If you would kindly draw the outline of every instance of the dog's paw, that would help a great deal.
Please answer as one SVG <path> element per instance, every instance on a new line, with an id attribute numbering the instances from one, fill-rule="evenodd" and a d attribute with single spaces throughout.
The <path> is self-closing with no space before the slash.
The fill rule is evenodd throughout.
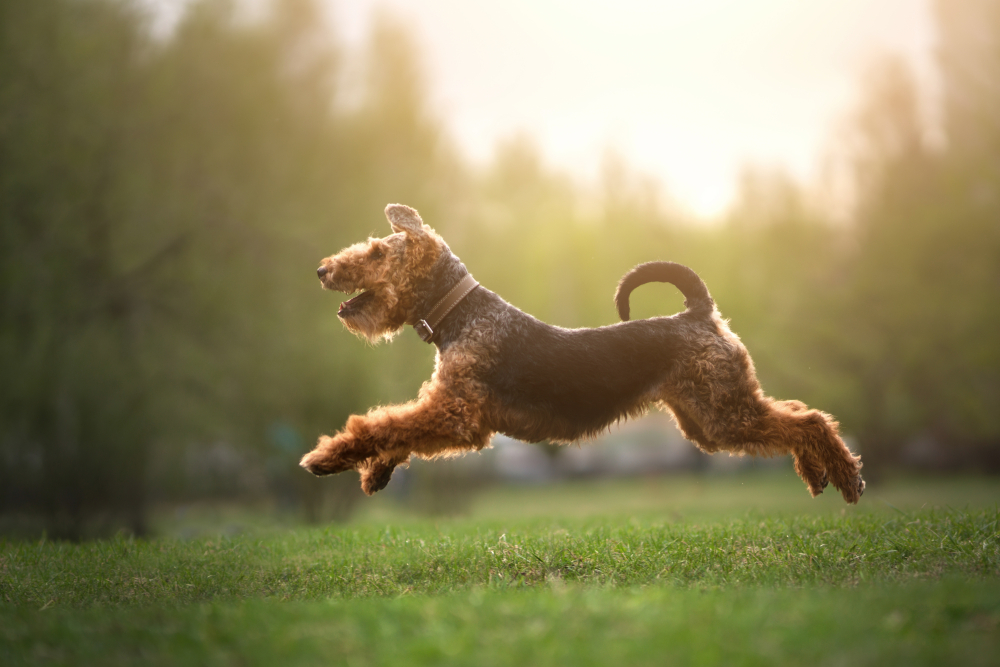
<path id="1" fill-rule="evenodd" d="M 829 482 L 829 476 L 827 471 L 821 463 L 813 457 L 805 453 L 801 453 L 795 456 L 794 467 L 796 472 L 805 483 L 812 497 L 816 497 L 822 494 Z"/>
<path id="2" fill-rule="evenodd" d="M 814 498 L 815 498 L 822 494 L 826 486 L 826 483 L 811 482 L 807 481 L 807 487 L 810 494 Z"/>
<path id="3" fill-rule="evenodd" d="M 857 504 L 865 489 L 865 482 L 861 475 L 862 464 L 859 457 L 849 454 L 845 459 L 839 459 L 830 465 L 831 479 L 832 484 L 840 491 L 845 501 L 850 504 Z"/>
<path id="4" fill-rule="evenodd" d="M 847 484 L 841 487 L 840 490 L 845 501 L 850 504 L 857 504 L 864 492 L 866 484 L 859 473 Z"/>
<path id="5" fill-rule="evenodd" d="M 354 469 L 358 462 L 345 455 L 344 448 L 337 438 L 323 435 L 319 440 L 315 449 L 304 456 L 300 461 L 300 466 L 315 475 L 320 476 L 330 475 Z"/>
<path id="6" fill-rule="evenodd" d="M 376 458 L 370 460 L 359 466 L 359 470 L 361 473 L 361 488 L 366 495 L 370 496 L 386 487 L 390 480 L 395 467 L 395 465 L 387 464 Z"/>
<path id="7" fill-rule="evenodd" d="M 300 466 L 316 476 L 323 476 L 335 474 L 351 469 L 352 466 L 343 464 L 334 457 L 330 457 L 328 453 L 314 450 L 303 457 L 300 461 Z"/>

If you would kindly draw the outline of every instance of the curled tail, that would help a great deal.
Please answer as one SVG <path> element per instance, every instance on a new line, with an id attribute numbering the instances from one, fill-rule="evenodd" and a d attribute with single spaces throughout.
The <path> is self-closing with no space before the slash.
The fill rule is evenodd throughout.
<path id="1" fill-rule="evenodd" d="M 620 318 L 624 321 L 630 320 L 629 296 L 634 289 L 649 282 L 666 282 L 675 285 L 685 297 L 685 304 L 688 310 L 698 314 L 708 315 L 712 313 L 715 305 L 706 285 L 696 273 L 688 267 L 673 262 L 655 261 L 642 264 L 629 271 L 619 282 L 614 299 Z"/>

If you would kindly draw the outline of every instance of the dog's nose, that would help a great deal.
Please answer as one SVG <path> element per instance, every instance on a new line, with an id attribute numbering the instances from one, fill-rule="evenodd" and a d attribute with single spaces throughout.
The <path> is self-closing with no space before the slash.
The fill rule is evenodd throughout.
<path id="1" fill-rule="evenodd" d="M 320 266 L 317 270 L 317 274 L 319 278 L 323 278 L 327 272 L 327 268 L 324 266 Z"/>

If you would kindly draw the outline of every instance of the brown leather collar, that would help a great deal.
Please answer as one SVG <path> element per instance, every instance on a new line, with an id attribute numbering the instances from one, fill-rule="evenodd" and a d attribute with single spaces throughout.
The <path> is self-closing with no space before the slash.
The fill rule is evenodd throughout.
<path id="1" fill-rule="evenodd" d="M 431 344 L 436 334 L 435 329 L 452 310 L 470 293 L 480 284 L 470 274 L 466 274 L 464 278 L 451 289 L 431 310 L 430 314 L 424 319 L 419 320 L 416 324 L 412 325 L 422 340 Z"/>

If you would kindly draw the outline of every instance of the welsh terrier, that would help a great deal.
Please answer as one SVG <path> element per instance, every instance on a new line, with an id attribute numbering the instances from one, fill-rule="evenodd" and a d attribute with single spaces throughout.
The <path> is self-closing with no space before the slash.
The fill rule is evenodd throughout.
<path id="1" fill-rule="evenodd" d="M 622 322 L 598 328 L 568 329 L 544 324 L 478 284 L 440 236 L 410 207 L 393 203 L 385 211 L 394 234 L 353 245 L 323 260 L 317 272 L 324 289 L 358 294 L 340 304 L 338 316 L 348 329 L 372 342 L 393 337 L 405 325 L 413 325 L 422 339 L 437 346 L 434 373 L 413 402 L 371 409 L 368 414 L 351 416 L 340 433 L 320 437 L 315 449 L 303 457 L 300 465 L 319 476 L 357 469 L 363 490 L 370 495 L 386 486 L 394 468 L 415 456 L 428 459 L 484 449 L 497 431 L 520 440 L 568 442 L 599 434 L 617 421 L 642 414 L 652 402 L 671 412 L 684 435 L 705 451 L 770 456 L 792 453 L 796 471 L 815 497 L 831 482 L 849 503 L 857 503 L 866 486 L 860 474 L 861 463 L 838 436 L 838 424 L 830 415 L 808 408 L 799 401 L 778 401 L 763 394 L 747 349 L 721 317 L 704 282 L 690 268 L 671 262 L 651 262 L 637 266 L 621 279 L 614 298 Z M 629 294 L 647 282 L 671 282 L 684 294 L 686 311 L 670 316 L 629 322 Z"/>

